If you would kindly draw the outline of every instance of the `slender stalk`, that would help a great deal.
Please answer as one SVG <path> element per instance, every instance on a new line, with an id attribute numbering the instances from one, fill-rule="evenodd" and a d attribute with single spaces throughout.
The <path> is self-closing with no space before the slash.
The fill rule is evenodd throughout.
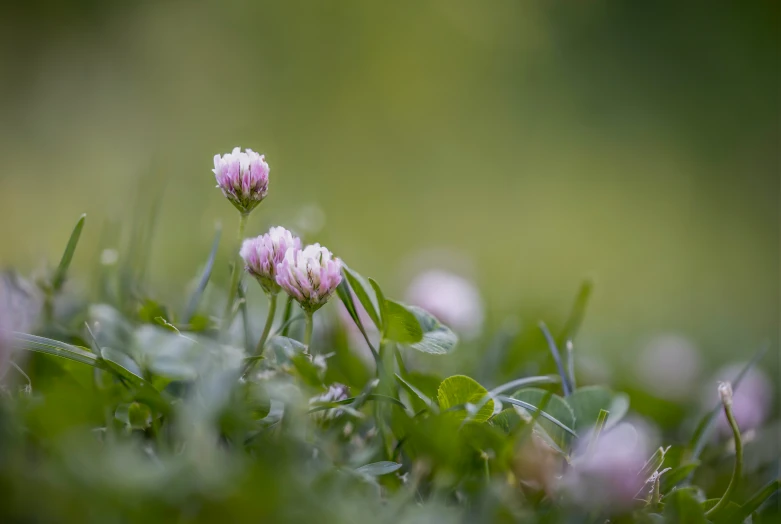
<path id="1" fill-rule="evenodd" d="M 308 353 L 312 353 L 309 351 L 312 337 L 313 327 L 313 313 L 306 311 L 306 323 L 304 339 L 304 344 L 306 345 Z"/>
<path id="2" fill-rule="evenodd" d="M 240 257 L 237 250 L 234 260 L 234 264 L 232 270 L 229 292 L 224 315 L 222 328 L 223 332 L 227 331 L 230 326 L 232 318 L 233 306 L 238 287 L 241 271 Z M 242 213 L 240 216 L 237 239 L 240 244 L 243 239 L 245 227 L 247 222 L 248 214 Z"/>
<path id="3" fill-rule="evenodd" d="M 275 316 L 278 294 L 268 294 L 269 304 L 268 313 L 264 329 L 262 333 L 255 351 L 255 356 L 262 355 L 266 341 L 267 341 Z"/>
<path id="4" fill-rule="evenodd" d="M 721 396 L 724 412 L 732 430 L 735 443 L 735 451 L 736 455 L 733 473 L 728 486 L 718 503 L 705 513 L 706 517 L 712 518 L 728 506 L 731 496 L 737 487 L 742 473 L 743 461 L 743 449 L 740 431 L 733 414 L 732 405 L 732 387 L 727 383 L 722 383 L 719 387 L 719 392 Z"/>
<path id="5" fill-rule="evenodd" d="M 287 337 L 289 333 L 290 320 L 292 315 L 293 307 L 293 302 L 294 300 L 292 296 L 288 295 L 285 305 L 285 308 L 283 313 L 282 326 L 283 326 L 282 330 L 281 335 Z"/>

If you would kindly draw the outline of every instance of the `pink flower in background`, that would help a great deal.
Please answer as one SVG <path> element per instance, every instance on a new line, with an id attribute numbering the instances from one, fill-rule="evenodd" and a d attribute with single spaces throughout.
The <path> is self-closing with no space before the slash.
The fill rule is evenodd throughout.
<path id="1" fill-rule="evenodd" d="M 663 334 L 653 338 L 641 349 L 638 357 L 634 359 L 634 373 L 641 385 L 656 397 L 675 401 L 689 398 L 697 384 L 701 369 L 701 359 L 697 347 L 687 338 L 673 334 Z"/>
<path id="2" fill-rule="evenodd" d="M 272 227 L 267 234 L 245 240 L 240 251 L 240 255 L 244 261 L 247 272 L 256 278 L 267 293 L 276 294 L 282 289 L 276 281 L 276 267 L 283 259 L 288 249 L 300 250 L 301 240 L 283 227 Z"/>
<path id="3" fill-rule="evenodd" d="M 262 156 L 248 148 L 243 153 L 237 146 L 233 151 L 222 156 L 215 154 L 213 170 L 218 186 L 233 205 L 243 214 L 247 214 L 264 199 L 268 191 L 269 175 L 269 167 Z"/>
<path id="4" fill-rule="evenodd" d="M 27 281 L 12 272 L 1 272 L 0 277 L 0 374 L 4 371 L 8 361 L 11 357 L 12 347 L 11 331 L 30 332 L 38 321 L 42 309 L 43 299 L 37 288 Z"/>
<path id="5" fill-rule="evenodd" d="M 484 319 L 484 305 L 478 290 L 474 283 L 465 278 L 450 272 L 442 270 L 430 270 L 418 275 L 409 286 L 406 295 L 406 299 L 410 304 L 418 306 L 433 314 L 439 320 L 460 334 L 468 338 L 476 336 L 481 332 Z"/>
<path id="6" fill-rule="evenodd" d="M 743 432 L 760 427 L 767 419 L 771 411 L 772 405 L 773 391 L 771 383 L 765 372 L 755 367 L 748 371 L 739 384 L 735 387 L 735 380 L 745 365 L 744 363 L 733 363 L 722 368 L 715 374 L 706 394 L 707 406 L 711 407 L 718 398 L 712 385 L 719 382 L 730 382 L 734 390 L 732 403 L 734 416 L 739 428 Z M 732 431 L 722 409 L 716 422 L 720 432 L 725 435 L 731 435 Z"/>
<path id="7" fill-rule="evenodd" d="M 648 437 L 632 424 L 620 423 L 614 427 L 604 432 L 599 436 L 591 449 L 589 449 L 590 438 L 586 437 L 581 439 L 577 446 L 571 466 L 564 475 L 561 486 L 579 506 L 596 509 L 600 508 L 621 511 L 631 507 L 635 502 L 635 496 L 642 496 L 648 480 L 640 474 L 652 453 Z"/>
<path id="8" fill-rule="evenodd" d="M 307 312 L 314 312 L 327 302 L 341 281 L 341 261 L 333 256 L 328 249 L 317 244 L 306 246 L 303 250 L 292 248 L 287 250 L 283 259 L 276 268 L 276 281 L 286 292 L 297 300 Z"/>

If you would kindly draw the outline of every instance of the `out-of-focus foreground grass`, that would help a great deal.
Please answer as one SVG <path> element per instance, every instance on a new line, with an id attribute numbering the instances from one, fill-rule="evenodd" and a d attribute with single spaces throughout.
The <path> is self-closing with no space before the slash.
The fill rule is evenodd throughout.
<path id="1" fill-rule="evenodd" d="M 26 270 L 58 257 L 75 217 L 87 211 L 91 221 L 74 264 L 74 286 L 97 260 L 99 237 L 121 249 L 115 226 L 139 211 L 134 193 L 163 195 L 149 274 L 162 301 L 178 296 L 205 258 L 215 221 L 223 221 L 228 241 L 235 226 L 233 211 L 211 186 L 211 156 L 239 145 L 264 152 L 271 166 L 271 195 L 249 226 L 257 234 L 272 224 L 306 227 L 353 266 L 379 277 L 399 297 L 425 250 L 460 253 L 455 269 L 469 273 L 480 285 L 494 325 L 513 314 L 530 327 L 542 316 L 562 318 L 582 277 L 593 277 L 596 290 L 580 340 L 581 355 L 608 360 L 613 371 L 632 364 L 641 348 L 658 333 L 680 333 L 702 351 L 706 369 L 726 360 L 744 359 L 765 337 L 777 342 L 779 317 L 778 66 L 778 6 L 774 4 L 693 6 L 602 3 L 499 2 L 492 5 L 450 1 L 392 3 L 150 2 L 140 4 L 35 1 L 5 5 L 0 20 L 0 153 L 4 163 L 0 175 L 0 263 Z M 224 241 L 215 280 L 225 282 L 230 242 Z"/>

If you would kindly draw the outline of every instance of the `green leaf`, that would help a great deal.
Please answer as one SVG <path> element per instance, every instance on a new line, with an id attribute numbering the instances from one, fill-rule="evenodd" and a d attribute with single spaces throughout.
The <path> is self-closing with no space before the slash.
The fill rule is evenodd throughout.
<path id="1" fill-rule="evenodd" d="M 213 269 L 221 235 L 221 225 L 218 224 L 212 244 L 211 249 L 199 281 L 198 285 L 191 295 L 188 301 L 187 306 L 182 317 L 182 322 L 188 325 L 195 314 L 198 304 L 209 281 Z"/>
<path id="2" fill-rule="evenodd" d="M 539 412 L 541 419 L 537 422 L 561 449 L 566 449 L 571 441 L 577 434 L 573 428 L 575 421 L 575 416 L 572 410 L 563 398 L 559 396 L 538 388 L 525 388 L 516 392 L 510 397 L 500 397 L 501 401 L 515 405 L 533 413 Z M 543 411 L 539 407 L 546 397 L 550 397 Z"/>
<path id="3" fill-rule="evenodd" d="M 694 462 L 689 462 L 672 469 L 661 477 L 660 490 L 662 494 L 666 494 L 683 481 L 701 464 L 698 460 Z"/>
<path id="4" fill-rule="evenodd" d="M 385 299 L 385 310 L 387 314 L 384 337 L 389 340 L 404 344 L 411 344 L 422 341 L 423 336 L 423 331 L 416 315 L 406 306 L 391 300 Z"/>
<path id="5" fill-rule="evenodd" d="M 395 472 L 401 468 L 403 464 L 387 461 L 381 461 L 362 466 L 354 470 L 358 473 L 370 476 L 380 476 Z"/>
<path id="6" fill-rule="evenodd" d="M 320 403 L 314 403 L 307 413 L 312 413 L 324 410 L 335 408 L 346 405 L 350 405 L 361 397 L 351 397 L 349 398 L 337 401 Z M 370 401 L 383 402 L 391 404 L 406 410 L 405 405 L 397 399 L 386 395 L 376 394 L 369 394 L 364 397 L 364 401 Z"/>
<path id="7" fill-rule="evenodd" d="M 594 430 L 592 434 L 588 449 L 592 450 L 605 426 L 609 416 L 609 412 L 603 409 L 604 410 L 600 410 L 597 420 L 594 426 Z"/>
<path id="8" fill-rule="evenodd" d="M 433 401 L 432 399 L 418 388 L 403 378 L 398 374 L 394 374 L 399 383 L 408 391 L 413 395 L 417 397 L 429 410 L 435 413 L 439 412 L 437 405 Z"/>
<path id="9" fill-rule="evenodd" d="M 144 404 L 136 402 L 121 404 L 117 407 L 114 417 L 131 429 L 139 430 L 143 430 L 151 426 L 152 420 L 152 414 L 150 408 Z"/>
<path id="10" fill-rule="evenodd" d="M 571 408 L 575 416 L 575 429 L 579 431 L 593 427 L 601 410 L 609 411 L 610 415 L 606 427 L 612 427 L 625 415 L 628 409 L 628 397 L 623 394 L 614 394 L 610 389 L 600 386 L 585 386 L 577 389 L 565 399 Z"/>
<path id="11" fill-rule="evenodd" d="M 19 332 L 12 332 L 13 344 L 14 348 L 49 354 L 97 367 L 102 367 L 98 357 L 86 348 L 69 344 L 55 340 Z"/>
<path id="12" fill-rule="evenodd" d="M 505 431 L 505 433 L 510 434 L 516 430 L 520 426 L 524 426 L 528 423 L 523 420 L 513 408 L 509 408 L 501 411 L 490 419 L 490 423 L 495 426 L 500 428 Z"/>
<path id="13" fill-rule="evenodd" d="M 386 299 L 378 283 L 370 277 L 368 279 L 370 284 L 374 291 L 378 306 L 379 313 L 381 322 L 383 327 L 382 330 L 384 333 L 384 330 L 387 325 L 387 317 L 388 315 L 387 310 Z"/>
<path id="14" fill-rule="evenodd" d="M 100 349 L 102 360 L 109 364 L 113 364 L 120 367 L 122 371 L 118 373 L 125 378 L 129 378 L 128 373 L 138 379 L 143 380 L 143 374 L 138 364 L 125 352 L 108 347 L 104 347 Z"/>
<path id="15" fill-rule="evenodd" d="M 360 331 L 376 360 L 377 358 L 377 352 L 371 343 L 353 302 L 350 286 L 346 279 L 343 279 L 337 287 L 337 294 L 347 310 L 350 316 Z"/>
<path id="16" fill-rule="evenodd" d="M 65 281 L 68 269 L 72 261 L 73 256 L 79 241 L 80 236 L 86 219 L 86 214 L 82 214 L 76 224 L 71 234 L 57 269 L 52 280 L 52 287 L 55 292 L 60 290 Z"/>
<path id="17" fill-rule="evenodd" d="M 321 370 L 312 361 L 309 356 L 308 356 L 303 353 L 298 353 L 289 358 L 290 360 L 296 370 L 304 382 L 311 386 L 317 387 L 323 385 L 323 379 L 321 375 Z"/>
<path id="18" fill-rule="evenodd" d="M 609 408 L 610 416 L 605 426 L 605 430 L 611 428 L 623 419 L 629 410 L 630 402 L 629 396 L 626 393 L 620 392 L 618 393 L 614 393 L 612 401 Z"/>
<path id="19" fill-rule="evenodd" d="M 584 280 L 581 285 L 569 316 L 560 334 L 556 339 L 559 347 L 565 347 L 566 342 L 574 339 L 584 318 L 589 299 L 593 289 L 593 282 L 590 280 Z"/>
<path id="20" fill-rule="evenodd" d="M 141 321 L 147 323 L 160 325 L 160 322 L 156 319 L 159 317 L 168 322 L 170 319 L 167 309 L 165 306 L 151 299 L 146 299 L 140 306 L 138 312 L 138 316 Z"/>
<path id="21" fill-rule="evenodd" d="M 421 341 L 409 345 L 409 347 L 425 353 L 440 355 L 449 353 L 454 349 L 458 342 L 458 336 L 449 328 L 438 321 L 433 315 L 421 308 L 413 306 L 407 306 L 407 309 L 415 315 L 422 330 L 423 335 Z"/>
<path id="22" fill-rule="evenodd" d="M 379 330 L 382 330 L 382 323 L 374 303 L 369 295 L 368 286 L 362 276 L 343 265 L 342 272 L 362 306 Z"/>
<path id="23" fill-rule="evenodd" d="M 743 505 L 731 512 L 730 517 L 732 522 L 742 522 L 751 516 L 756 511 L 771 497 L 781 489 L 781 484 L 779 480 L 775 479 L 765 486 Z"/>
<path id="24" fill-rule="evenodd" d="M 690 491 L 682 489 L 674 491 L 669 495 L 664 498 L 665 507 L 663 513 L 666 523 L 673 524 L 678 524 L 682 523 L 691 524 L 706 524 L 707 520 L 705 516 L 705 512 L 700 503 Z"/>
<path id="25" fill-rule="evenodd" d="M 487 393 L 487 390 L 474 380 L 469 377 L 462 375 L 454 375 L 443 380 L 438 389 L 437 398 L 440 408 L 443 412 L 453 408 L 465 407 L 469 405 L 477 406 Z M 490 400 L 475 413 L 472 413 L 470 419 L 475 422 L 484 422 L 488 420 L 493 413 L 494 407 L 494 401 Z M 459 408 L 454 414 L 460 422 L 467 417 L 467 412 Z"/>
<path id="26" fill-rule="evenodd" d="M 734 518 L 734 512 L 741 509 L 740 505 L 730 500 L 722 510 L 720 514 L 716 519 L 716 522 L 742 522 L 744 520 L 738 520 Z M 720 498 L 711 498 L 713 499 L 708 499 L 701 503 L 701 507 L 706 513 L 719 503 Z"/>

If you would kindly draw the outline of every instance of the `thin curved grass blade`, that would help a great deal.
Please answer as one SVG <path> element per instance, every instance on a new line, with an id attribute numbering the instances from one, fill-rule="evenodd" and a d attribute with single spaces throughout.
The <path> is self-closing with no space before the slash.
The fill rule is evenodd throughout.
<path id="1" fill-rule="evenodd" d="M 14 348 L 53 355 L 96 367 L 104 367 L 98 357 L 86 348 L 69 344 L 51 339 L 19 332 L 12 332 L 13 344 Z"/>
<path id="2" fill-rule="evenodd" d="M 564 347 L 567 341 L 573 340 L 577 333 L 582 323 L 593 288 L 593 280 L 587 279 L 582 282 L 571 311 L 563 328 L 556 341 L 560 347 Z"/>
<path id="3" fill-rule="evenodd" d="M 542 320 L 539 323 L 539 328 L 542 332 L 547 342 L 558 371 L 561 377 L 563 391 L 565 396 L 567 396 L 571 393 L 572 389 L 569 383 L 568 375 L 565 370 L 558 347 L 546 324 Z"/>
<path id="4" fill-rule="evenodd" d="M 66 279 L 67 273 L 77 247 L 86 218 L 86 214 L 82 214 L 73 229 L 56 271 L 52 280 L 52 287 L 55 292 L 60 290 Z"/>
<path id="5" fill-rule="evenodd" d="M 331 402 L 317 403 L 312 406 L 307 413 L 313 413 L 329 409 L 341 408 L 346 405 L 349 405 L 356 401 L 359 397 L 352 397 L 345 399 Z M 365 397 L 366 401 L 386 402 L 397 406 L 403 409 L 407 409 L 405 405 L 397 399 L 386 395 L 376 394 L 370 394 Z"/>
<path id="6" fill-rule="evenodd" d="M 510 397 L 504 396 L 498 396 L 500 401 L 515 405 L 536 413 L 543 417 L 573 436 L 578 437 L 577 433 L 571 428 L 548 413 L 527 402 Z"/>

